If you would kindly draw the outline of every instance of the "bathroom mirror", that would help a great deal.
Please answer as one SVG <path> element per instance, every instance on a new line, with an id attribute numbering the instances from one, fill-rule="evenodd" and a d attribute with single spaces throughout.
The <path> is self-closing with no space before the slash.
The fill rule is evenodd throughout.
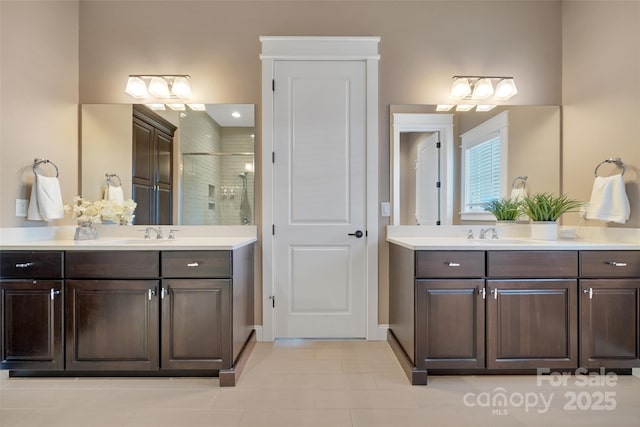
<path id="1" fill-rule="evenodd" d="M 461 214 L 461 135 L 478 128 L 489 120 L 507 111 L 508 145 L 499 166 L 506 169 L 506 178 L 501 185 L 501 194 L 510 195 L 512 187 L 522 187 L 522 181 L 517 177 L 526 177 L 526 190 L 528 194 L 540 192 L 560 194 L 561 118 L 560 106 L 499 106 L 487 112 L 455 112 L 436 112 L 436 105 L 390 105 L 390 144 L 391 196 L 392 209 L 390 225 L 444 225 L 470 223 L 466 216 L 463 221 Z M 489 219 L 480 217 L 472 222 Z"/>
<path id="2" fill-rule="evenodd" d="M 149 112 L 149 117 L 175 130 L 172 137 L 160 130 L 162 144 L 167 147 L 154 163 L 162 162 L 172 165 L 171 172 L 162 181 L 170 180 L 170 203 L 150 203 L 161 211 L 164 223 L 187 225 L 255 225 L 254 184 L 255 106 L 251 104 L 205 104 L 203 111 L 196 111 L 187 106 L 182 112 L 169 109 L 152 111 L 147 107 L 129 104 L 82 104 L 80 110 L 80 194 L 91 201 L 103 198 L 109 174 L 112 185 L 121 184 L 125 199 L 132 198 L 138 179 L 134 177 L 134 157 L 141 157 L 144 150 L 134 150 L 133 141 L 147 131 L 134 123 L 134 110 L 141 113 Z M 135 117 L 138 124 L 147 125 Z"/>

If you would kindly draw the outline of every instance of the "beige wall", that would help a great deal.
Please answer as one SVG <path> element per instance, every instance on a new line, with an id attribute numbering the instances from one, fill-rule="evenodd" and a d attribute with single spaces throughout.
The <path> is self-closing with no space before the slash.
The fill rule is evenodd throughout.
<path id="1" fill-rule="evenodd" d="M 610 1 L 604 2 L 571 1 L 563 3 L 563 140 L 563 191 L 580 199 L 589 200 L 594 177 L 594 167 L 608 157 L 620 157 L 627 165 L 625 176 L 626 188 L 631 204 L 631 217 L 624 227 L 640 227 L 640 85 L 638 81 L 640 74 L 640 1 Z M 588 221 L 588 225 L 602 225 L 601 221 Z M 575 214 L 570 219 L 574 224 L 579 220 Z M 607 169 L 604 165 L 599 172 Z"/>
<path id="2" fill-rule="evenodd" d="M 4 1 L 0 1 L 0 67 L 1 71 L 0 82 L 0 195 L 0 226 L 42 226 L 48 223 L 28 221 L 15 216 L 15 198 L 29 199 L 30 189 L 33 179 L 32 166 L 34 157 L 46 158 L 54 162 L 59 168 L 62 194 L 64 201 L 70 201 L 77 194 L 78 176 L 78 69 L 79 9 L 77 1 L 52 2 L 48 1 Z M 62 224 L 69 219 L 53 221 L 49 224 Z"/>
<path id="3" fill-rule="evenodd" d="M 125 199 L 131 198 L 132 178 L 132 150 L 131 143 L 133 136 L 131 121 L 132 121 L 132 106 L 125 104 L 86 104 L 81 106 L 81 180 L 80 184 L 82 196 L 90 200 L 102 199 L 106 182 L 105 174 L 117 174 L 121 181 Z"/>
<path id="4" fill-rule="evenodd" d="M 0 226 L 27 225 L 13 216 L 15 197 L 26 197 L 25 185 L 32 177 L 23 171 L 37 155 L 51 158 L 62 168 L 63 196 L 70 199 L 77 191 L 77 103 L 130 103 L 123 89 L 129 73 L 191 73 L 195 101 L 210 102 L 256 103 L 260 118 L 260 35 L 380 35 L 380 201 L 389 200 L 389 126 L 388 108 L 389 104 L 432 104 L 446 100 L 452 74 L 504 74 L 516 76 L 520 92 L 513 103 L 549 105 L 565 103 L 563 178 L 564 191 L 581 198 L 589 198 L 593 166 L 604 157 L 620 156 L 631 165 L 640 166 L 638 147 L 638 86 L 633 79 L 638 76 L 639 2 L 586 2 L 526 1 L 511 2 L 409 1 L 336 2 L 312 1 L 294 2 L 248 1 L 232 2 L 81 1 L 78 11 L 77 1 L 1 2 L 2 36 L 2 141 L 2 186 Z M 380 323 L 388 319 L 387 244 L 380 242 Z M 633 226 L 640 226 L 640 212 L 636 171 L 628 173 L 634 213 Z M 618 84 L 625 75 L 631 76 L 628 85 Z M 260 182 L 255 189 L 259 204 Z M 259 130 L 256 151 L 260 157 Z M 386 226 L 386 218 L 380 218 L 380 227 Z"/>

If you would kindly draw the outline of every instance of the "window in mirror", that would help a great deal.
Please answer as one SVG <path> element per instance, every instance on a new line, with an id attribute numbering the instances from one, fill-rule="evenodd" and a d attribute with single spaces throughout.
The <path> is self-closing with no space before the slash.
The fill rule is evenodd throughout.
<path id="1" fill-rule="evenodd" d="M 461 220 L 494 220 L 494 216 L 483 209 L 482 205 L 489 200 L 506 197 L 507 166 L 508 136 L 508 113 L 506 111 L 486 121 L 461 135 L 461 161 L 461 181 L 462 185 L 461 198 Z"/>

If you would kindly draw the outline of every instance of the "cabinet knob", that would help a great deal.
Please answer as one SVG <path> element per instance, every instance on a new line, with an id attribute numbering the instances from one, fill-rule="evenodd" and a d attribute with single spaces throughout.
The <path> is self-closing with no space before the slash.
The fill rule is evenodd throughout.
<path id="1" fill-rule="evenodd" d="M 481 295 L 483 300 L 486 299 L 486 290 L 483 286 L 483 288 L 478 289 L 478 293 Z"/>
<path id="2" fill-rule="evenodd" d="M 155 289 L 148 289 L 148 300 L 151 301 L 152 297 L 156 295 L 156 293 Z"/>
<path id="3" fill-rule="evenodd" d="M 587 290 L 588 289 L 583 290 L 584 295 L 585 294 L 588 294 L 589 295 L 589 299 L 592 299 L 593 295 L 593 290 L 594 289 L 590 288 Z"/>
<path id="4" fill-rule="evenodd" d="M 628 264 L 624 262 L 608 261 L 607 264 L 616 267 L 626 267 L 627 265 Z"/>
<path id="5" fill-rule="evenodd" d="M 497 300 L 498 294 L 498 290 L 499 289 L 495 288 L 490 292 L 492 293 L 495 300 Z"/>
<path id="6" fill-rule="evenodd" d="M 163 299 L 167 296 L 168 292 L 167 288 L 164 288 L 164 286 L 161 290 L 161 299 Z"/>
<path id="7" fill-rule="evenodd" d="M 55 299 L 55 295 L 59 295 L 60 293 L 60 291 L 58 291 L 53 288 L 51 288 L 50 293 L 50 297 L 52 301 Z"/>
<path id="8" fill-rule="evenodd" d="M 188 263 L 187 262 L 187 266 L 190 267 L 198 267 L 199 265 L 200 264 L 196 261 Z"/>

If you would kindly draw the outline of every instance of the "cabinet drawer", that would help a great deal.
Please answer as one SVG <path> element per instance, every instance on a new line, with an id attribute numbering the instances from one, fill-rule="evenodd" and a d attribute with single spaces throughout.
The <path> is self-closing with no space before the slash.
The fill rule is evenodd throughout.
<path id="1" fill-rule="evenodd" d="M 8 279 L 37 279 L 44 278 L 55 279 L 63 277 L 63 252 L 41 252 L 19 251 L 5 251 L 0 254 L 0 277 Z"/>
<path id="2" fill-rule="evenodd" d="M 578 273 L 578 253 L 574 251 L 489 251 L 487 254 L 487 277 L 536 278 L 568 278 L 577 277 Z"/>
<path id="3" fill-rule="evenodd" d="M 582 277 L 640 277 L 640 251 L 585 251 L 580 253 L 580 268 Z"/>
<path id="4" fill-rule="evenodd" d="M 480 277 L 484 276 L 485 270 L 485 257 L 483 251 L 420 251 L 416 253 L 416 278 L 449 278 Z"/>
<path id="5" fill-rule="evenodd" d="M 157 278 L 159 275 L 159 256 L 157 251 L 78 251 L 76 252 L 67 252 L 65 259 L 66 278 L 121 279 L 148 278 Z"/>
<path id="6" fill-rule="evenodd" d="M 168 278 L 225 278 L 231 276 L 232 267 L 230 251 L 165 251 L 161 253 L 162 265 L 162 276 Z"/>

